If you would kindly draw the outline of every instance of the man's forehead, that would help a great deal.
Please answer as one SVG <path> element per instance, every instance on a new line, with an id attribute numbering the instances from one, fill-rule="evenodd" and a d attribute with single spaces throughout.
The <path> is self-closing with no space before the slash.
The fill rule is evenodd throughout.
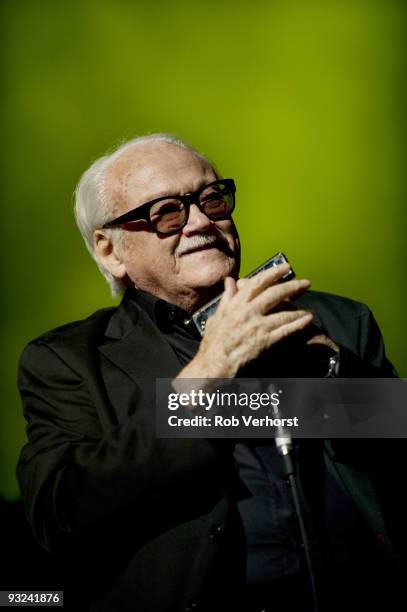
<path id="1" fill-rule="evenodd" d="M 166 143 L 161 143 L 154 146 L 150 145 L 145 147 L 140 146 L 132 148 L 126 151 L 111 164 L 106 173 L 106 190 L 115 203 L 115 209 L 124 209 L 130 206 L 134 207 L 147 201 L 163 195 L 187 192 L 197 189 L 207 181 L 217 177 L 214 170 L 208 162 L 190 150 L 174 145 Z"/>

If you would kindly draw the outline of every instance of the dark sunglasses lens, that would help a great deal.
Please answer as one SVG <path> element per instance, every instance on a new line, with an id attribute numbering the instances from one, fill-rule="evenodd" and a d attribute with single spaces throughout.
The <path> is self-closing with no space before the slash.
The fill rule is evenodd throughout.
<path id="1" fill-rule="evenodd" d="M 227 218 L 233 210 L 234 204 L 234 194 L 226 184 L 219 183 L 214 185 L 209 185 L 208 188 L 203 191 L 200 198 L 202 209 L 209 218 L 214 220 Z"/>
<path id="2" fill-rule="evenodd" d="M 151 222 L 156 231 L 164 234 L 167 233 L 172 233 L 181 229 L 185 221 L 186 214 L 185 207 L 183 202 L 174 198 L 162 200 L 153 205 L 150 210 L 150 216 Z"/>

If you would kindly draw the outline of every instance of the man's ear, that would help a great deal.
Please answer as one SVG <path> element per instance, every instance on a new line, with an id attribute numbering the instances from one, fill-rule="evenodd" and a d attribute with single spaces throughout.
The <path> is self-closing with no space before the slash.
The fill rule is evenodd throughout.
<path id="1" fill-rule="evenodd" d="M 111 239 L 101 230 L 95 230 L 93 237 L 95 251 L 98 259 L 105 269 L 107 269 L 114 277 L 123 278 L 126 276 L 126 268 L 121 258 L 120 251 L 113 243 Z"/>

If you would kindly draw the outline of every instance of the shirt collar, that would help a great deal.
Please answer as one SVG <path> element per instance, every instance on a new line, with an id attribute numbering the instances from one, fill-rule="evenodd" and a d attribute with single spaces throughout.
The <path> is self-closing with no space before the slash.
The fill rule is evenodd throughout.
<path id="1" fill-rule="evenodd" d="M 167 331 L 175 324 L 179 324 L 184 325 L 185 321 L 190 318 L 187 312 L 178 306 L 170 303 L 156 296 L 138 289 L 131 287 L 126 290 L 126 296 L 134 303 L 144 310 L 155 324 L 163 331 Z"/>

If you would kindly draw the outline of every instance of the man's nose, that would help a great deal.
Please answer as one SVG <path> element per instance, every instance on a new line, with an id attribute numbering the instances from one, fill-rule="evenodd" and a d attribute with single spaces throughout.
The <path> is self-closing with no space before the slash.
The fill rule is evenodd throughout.
<path id="1" fill-rule="evenodd" d="M 200 210 L 196 204 L 191 204 L 190 208 L 188 221 L 183 230 L 184 235 L 190 235 L 208 230 L 212 225 L 212 221 Z"/>

